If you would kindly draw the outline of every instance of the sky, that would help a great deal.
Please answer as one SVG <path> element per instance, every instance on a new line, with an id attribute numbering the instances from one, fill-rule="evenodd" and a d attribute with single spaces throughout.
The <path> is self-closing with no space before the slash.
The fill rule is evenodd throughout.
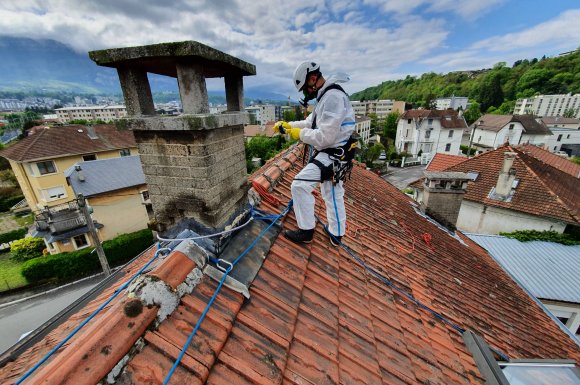
<path id="1" fill-rule="evenodd" d="M 299 96 L 292 83 L 293 70 L 302 61 L 314 61 L 320 64 L 324 75 L 346 71 L 352 79 L 344 88 L 350 93 L 391 80 L 428 72 L 445 73 L 458 70 L 489 68 L 500 61 L 510 64 L 519 59 L 556 55 L 580 47 L 580 1 L 576 0 L 319 0 L 302 1 L 202 0 L 3 0 L 0 6 L 0 35 L 38 39 L 54 39 L 81 53 L 97 49 L 112 48 L 176 41 L 195 40 L 256 65 L 258 75 L 244 78 L 245 87 L 258 87 L 295 98 Z M 208 82 L 209 90 L 223 88 L 223 82 Z"/>

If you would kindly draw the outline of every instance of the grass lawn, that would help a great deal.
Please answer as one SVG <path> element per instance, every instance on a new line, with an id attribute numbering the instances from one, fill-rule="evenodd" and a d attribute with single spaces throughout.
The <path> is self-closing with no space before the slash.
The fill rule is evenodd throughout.
<path id="1" fill-rule="evenodd" d="M 10 260 L 11 255 L 8 251 L 4 253 L 0 253 L 0 293 L 7 290 L 23 286 L 28 284 L 27 280 L 21 275 L 20 270 L 22 263 Z"/>
<path id="2" fill-rule="evenodd" d="M 22 227 L 27 227 L 34 223 L 34 219 L 32 214 L 27 215 L 21 217 L 17 216 L 13 216 L 14 220 Z"/>

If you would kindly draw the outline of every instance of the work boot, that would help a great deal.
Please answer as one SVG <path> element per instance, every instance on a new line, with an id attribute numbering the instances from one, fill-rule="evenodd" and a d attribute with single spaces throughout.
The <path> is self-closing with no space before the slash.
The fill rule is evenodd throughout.
<path id="1" fill-rule="evenodd" d="M 332 235 L 328 229 L 328 226 L 324 226 L 324 230 L 329 236 L 329 238 L 331 245 L 335 246 L 335 247 L 340 245 L 342 237 L 343 236 L 338 236 Z"/>
<path id="2" fill-rule="evenodd" d="M 288 230 L 284 233 L 285 237 L 295 243 L 309 243 L 313 240 L 314 229 L 306 230 L 299 229 L 294 231 Z"/>

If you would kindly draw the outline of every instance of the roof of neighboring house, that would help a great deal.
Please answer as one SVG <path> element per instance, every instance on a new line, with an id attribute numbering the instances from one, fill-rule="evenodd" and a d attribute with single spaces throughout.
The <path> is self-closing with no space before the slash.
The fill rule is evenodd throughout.
<path id="1" fill-rule="evenodd" d="M 492 346 L 515 358 L 560 358 L 580 360 L 580 348 L 501 268 L 483 249 L 466 237 L 450 235 L 416 211 L 414 202 L 380 177 L 356 164 L 346 185 L 345 202 L 348 215 L 347 235 L 342 240 L 356 257 L 385 278 L 381 280 L 360 265 L 345 249 L 331 247 L 321 225 L 317 226 L 313 242 L 307 245 L 295 245 L 280 235 L 274 238 L 262 266 L 250 287 L 250 300 L 224 286 L 189 345 L 170 383 L 197 384 L 481 384 L 485 382 L 460 334 L 411 300 L 409 295 L 460 328 L 475 330 Z M 40 382 L 48 375 L 74 383 L 96 383 L 106 375 L 141 337 L 134 351 L 129 355 L 118 383 L 149 384 L 163 381 L 219 284 L 206 275 L 195 275 L 197 265 L 184 247 L 155 263 L 148 274 L 153 282 L 162 282 L 176 290 L 184 282 L 195 286 L 190 294 L 186 292 L 171 315 L 156 325 L 157 306 L 138 306 L 139 300 L 124 294 L 114 300 L 31 378 Z M 302 167 L 300 146 L 295 146 L 271 160 L 252 176 L 254 184 L 281 201 L 281 205 L 263 200 L 257 207 L 269 213 L 280 214 L 291 197 L 290 184 Z M 117 283 L 42 340 L 0 369 L 2 383 L 13 383 L 110 296 L 120 284 Z M 154 255 L 151 249 L 124 270 L 127 278 Z M 318 192 L 315 196 L 316 214 L 324 219 L 327 211 Z M 293 211 L 281 220 L 285 229 L 297 228 Z"/>
<path id="2" fill-rule="evenodd" d="M 574 118 L 568 118 L 557 116 L 556 117 L 550 116 L 546 116 L 539 119 L 547 126 L 566 124 L 564 125 L 576 125 L 580 127 L 580 119 Z"/>
<path id="3" fill-rule="evenodd" d="M 68 125 L 68 126 L 44 128 L 29 136 L 12 146 L 0 152 L 0 156 L 16 161 L 29 161 L 63 157 L 75 155 L 100 152 L 137 146 L 132 131 L 118 131 L 114 125 L 95 125 L 91 127 L 80 125 Z"/>
<path id="4" fill-rule="evenodd" d="M 495 150 L 484 153 L 449 168 L 444 171 L 478 172 L 479 176 L 474 181 L 469 183 L 464 199 L 484 204 L 522 212 L 533 215 L 552 218 L 571 223 L 578 223 L 580 219 L 580 180 L 569 175 L 520 151 L 517 147 L 506 145 Z M 490 192 L 496 184 L 504 159 L 504 152 L 514 152 L 518 154 L 514 160 L 513 167 L 516 171 L 516 178 L 519 182 L 511 201 L 499 201 L 489 197 Z"/>
<path id="5" fill-rule="evenodd" d="M 557 169 L 573 176 L 580 179 L 580 165 L 560 156 L 554 154 L 546 150 L 534 145 L 528 144 L 517 146 L 518 150 L 531 156 L 543 162 L 548 164 Z"/>
<path id="6" fill-rule="evenodd" d="M 493 235 L 467 234 L 470 238 L 483 247 L 514 277 L 537 298 L 576 303 L 580 304 L 580 285 L 578 285 L 578 277 L 580 277 L 580 246 L 568 246 L 556 243 L 539 241 L 521 242 L 515 239 Z"/>
<path id="7" fill-rule="evenodd" d="M 476 124 L 478 129 L 497 132 L 507 125 L 512 119 L 512 115 L 501 115 L 487 114 L 482 116 L 473 123 L 472 126 Z"/>
<path id="8" fill-rule="evenodd" d="M 142 168 L 139 156 L 123 156 L 109 159 L 81 162 L 76 165 L 71 167 L 64 172 L 75 194 L 82 194 L 87 197 L 122 189 L 145 184 L 145 177 Z M 80 173 L 74 168 L 78 165 L 81 168 Z"/>
<path id="9" fill-rule="evenodd" d="M 525 133 L 529 135 L 552 135 L 552 133 L 549 129 L 543 122 L 539 121 L 532 115 L 514 115 L 512 121 L 520 122 L 524 128 Z"/>
<path id="10" fill-rule="evenodd" d="M 545 124 L 536 120 L 533 115 L 502 115 L 486 114 L 473 123 L 471 127 L 477 124 L 477 129 L 480 129 L 489 131 L 498 132 L 509 123 L 514 122 L 518 122 L 522 124 L 525 133 L 529 135 L 550 135 L 552 134 Z"/>
<path id="11" fill-rule="evenodd" d="M 263 126 L 259 125 L 248 125 L 244 126 L 244 136 L 247 137 L 253 137 L 259 135 L 270 137 L 274 136 L 275 132 L 274 134 L 273 127 L 274 123 L 267 123 L 267 124 Z"/>
<path id="12" fill-rule="evenodd" d="M 429 118 L 436 119 L 440 120 L 440 123 L 443 128 L 458 128 L 465 129 L 468 127 L 466 123 L 464 118 L 460 116 L 458 112 L 454 110 L 449 109 L 447 110 L 408 110 L 403 113 L 400 117 L 400 119 L 422 119 Z"/>
<path id="13" fill-rule="evenodd" d="M 467 157 L 463 156 L 456 155 L 452 155 L 440 153 L 436 153 L 431 160 L 424 171 L 442 171 L 450 167 L 460 163 L 467 160 Z"/>

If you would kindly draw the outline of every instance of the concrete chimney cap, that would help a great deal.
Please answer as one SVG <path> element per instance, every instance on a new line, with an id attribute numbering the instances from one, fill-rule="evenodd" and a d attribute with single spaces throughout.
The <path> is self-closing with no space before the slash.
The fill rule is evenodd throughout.
<path id="1" fill-rule="evenodd" d="M 88 52 L 90 57 L 97 65 L 115 68 L 130 66 L 138 67 L 148 72 L 177 78 L 176 66 L 178 62 L 187 62 L 201 65 L 205 78 L 222 77 L 236 73 L 245 76 L 256 74 L 256 66 L 196 41 L 183 41 L 122 48 L 115 48 Z"/>

